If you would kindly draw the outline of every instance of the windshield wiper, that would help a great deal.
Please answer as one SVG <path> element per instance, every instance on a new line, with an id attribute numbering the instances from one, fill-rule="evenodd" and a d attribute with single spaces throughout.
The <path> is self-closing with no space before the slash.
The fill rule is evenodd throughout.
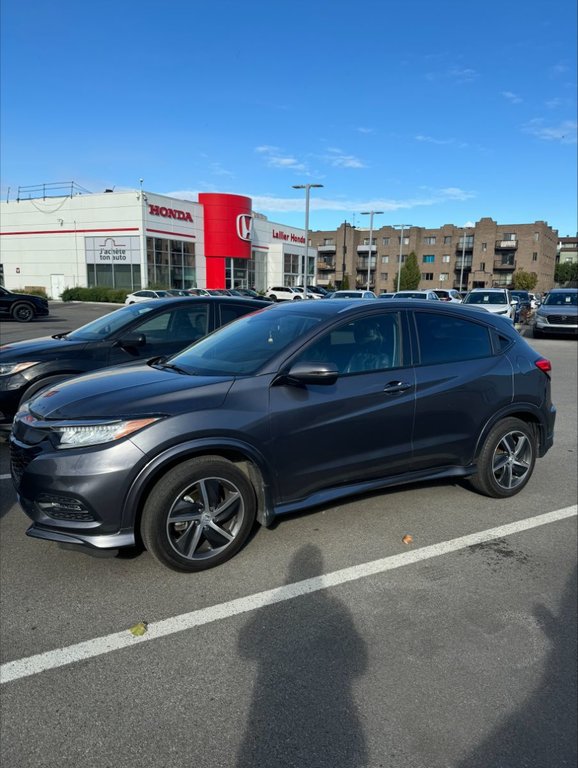
<path id="1" fill-rule="evenodd" d="M 68 332 L 63 332 L 56 334 L 52 335 L 52 338 L 55 339 L 62 339 L 67 337 L 70 332 L 66 331 Z"/>
<path id="2" fill-rule="evenodd" d="M 189 372 L 183 369 L 178 366 L 171 363 L 167 363 L 159 361 L 154 363 L 154 367 L 160 368 L 164 368 L 173 370 L 178 373 L 184 375 L 189 375 Z"/>

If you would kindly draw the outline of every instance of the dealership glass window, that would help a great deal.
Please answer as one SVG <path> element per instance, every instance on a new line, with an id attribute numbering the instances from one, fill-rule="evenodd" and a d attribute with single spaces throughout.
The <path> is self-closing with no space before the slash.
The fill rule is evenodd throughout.
<path id="1" fill-rule="evenodd" d="M 488 327 L 470 321 L 445 315 L 440 313 L 415 312 L 419 342 L 421 364 L 438 364 L 491 356 L 493 352 Z"/>
<path id="2" fill-rule="evenodd" d="M 141 288 L 141 278 L 140 265 L 136 264 L 87 264 L 87 287 L 106 287 L 122 289 L 127 289 L 127 293 Z"/>
<path id="3" fill-rule="evenodd" d="M 195 244 L 187 241 L 165 239 L 161 238 L 147 238 L 147 266 L 148 282 L 150 287 L 188 289 L 196 286 L 195 253 Z"/>
<path id="4" fill-rule="evenodd" d="M 423 255 L 422 259 L 423 263 L 434 263 L 435 261 L 435 255 Z"/>
<path id="5" fill-rule="evenodd" d="M 301 263 L 303 258 L 300 254 L 290 253 L 284 253 L 284 284 L 290 286 L 296 285 L 300 282 L 301 274 Z"/>

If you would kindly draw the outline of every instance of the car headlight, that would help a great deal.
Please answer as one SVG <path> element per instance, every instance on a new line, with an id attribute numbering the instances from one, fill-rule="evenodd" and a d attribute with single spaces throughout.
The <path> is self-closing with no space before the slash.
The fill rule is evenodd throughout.
<path id="1" fill-rule="evenodd" d="M 38 361 L 26 361 L 28 362 L 6 363 L 0 364 L 0 376 L 12 375 L 23 371 L 30 367 L 38 364 Z"/>
<path id="2" fill-rule="evenodd" d="M 58 448 L 63 449 L 89 446 L 111 442 L 124 438 L 141 430 L 159 420 L 159 416 L 150 418 L 89 423 L 69 422 L 62 422 L 57 425 L 52 426 L 51 430 L 60 437 Z"/>

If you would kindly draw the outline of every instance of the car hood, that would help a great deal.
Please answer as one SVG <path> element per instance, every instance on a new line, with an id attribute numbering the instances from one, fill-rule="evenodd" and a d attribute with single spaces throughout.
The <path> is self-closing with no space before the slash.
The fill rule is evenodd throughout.
<path id="1" fill-rule="evenodd" d="M 563 316 L 576 317 L 578 314 L 578 307 L 573 305 L 564 306 L 562 305 L 541 305 L 536 312 L 541 315 L 550 315 Z"/>
<path id="2" fill-rule="evenodd" d="M 491 313 L 503 313 L 508 311 L 512 308 L 507 304 L 479 304 L 469 303 L 464 305 L 468 306 L 475 307 L 483 309 Z"/>
<path id="3" fill-rule="evenodd" d="M 81 349 L 86 345 L 87 341 L 71 341 L 60 338 L 56 339 L 50 336 L 35 339 L 9 343 L 0 347 L 0 361 L 6 363 L 11 362 L 32 361 L 48 359 L 52 359 L 57 356 L 62 352 L 68 354 L 72 351 Z"/>
<path id="4" fill-rule="evenodd" d="M 214 377 L 185 375 L 166 369 L 155 369 L 143 363 L 119 368 L 104 369 L 60 383 L 31 400 L 29 406 L 32 415 L 40 420 L 97 419 L 112 419 L 130 417 L 143 417 L 154 414 L 165 414 L 176 415 L 194 410 L 216 408 L 222 404 L 235 377 Z"/>

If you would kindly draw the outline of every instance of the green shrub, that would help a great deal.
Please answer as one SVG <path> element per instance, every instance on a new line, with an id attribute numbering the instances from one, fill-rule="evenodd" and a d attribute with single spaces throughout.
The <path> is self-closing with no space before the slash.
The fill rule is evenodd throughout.
<path id="1" fill-rule="evenodd" d="M 22 289 L 18 288 L 13 290 L 13 293 L 33 295 L 42 297 L 47 299 L 47 294 L 45 288 L 41 286 L 26 286 Z"/>
<path id="2" fill-rule="evenodd" d="M 125 290 L 102 287 L 94 287 L 90 288 L 78 287 L 66 288 L 61 295 L 62 300 L 66 302 L 71 301 L 99 302 L 110 303 L 124 303 L 128 292 Z"/>

